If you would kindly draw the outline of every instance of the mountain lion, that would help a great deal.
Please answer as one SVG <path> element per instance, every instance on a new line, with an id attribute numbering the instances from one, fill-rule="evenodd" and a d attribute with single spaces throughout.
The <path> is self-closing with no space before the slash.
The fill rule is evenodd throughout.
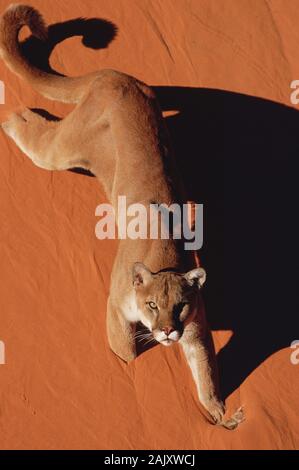
<path id="1" fill-rule="evenodd" d="M 177 174 L 162 114 L 152 89 L 135 78 L 113 70 L 104 70 L 81 77 L 69 77 L 48 73 L 30 64 L 22 54 L 18 36 L 20 29 L 27 25 L 35 37 L 45 42 L 47 38 L 47 28 L 40 14 L 34 8 L 23 5 L 12 5 L 3 14 L 0 24 L 0 48 L 2 58 L 11 70 L 28 81 L 36 90 L 49 99 L 76 104 L 74 110 L 62 121 L 49 121 L 29 109 L 13 114 L 7 122 L 2 123 L 3 130 L 36 165 L 46 170 L 64 170 L 76 167 L 81 167 L 92 171 L 100 181 L 110 202 L 117 212 L 117 195 L 125 195 L 129 204 L 140 202 L 148 208 L 151 203 L 162 204 L 183 203 L 184 197 Z M 195 381 L 200 401 L 215 423 L 233 430 L 244 418 L 241 408 L 228 420 L 224 420 L 224 406 L 219 395 L 213 342 L 205 317 L 200 291 L 206 277 L 204 269 L 196 266 L 191 252 L 184 251 L 181 240 L 171 239 L 121 239 L 111 277 L 111 284 L 107 310 L 107 330 L 110 347 L 122 360 L 128 362 L 136 357 L 136 323 L 141 322 L 148 330 L 141 338 L 168 346 L 177 343 L 181 345 Z"/>

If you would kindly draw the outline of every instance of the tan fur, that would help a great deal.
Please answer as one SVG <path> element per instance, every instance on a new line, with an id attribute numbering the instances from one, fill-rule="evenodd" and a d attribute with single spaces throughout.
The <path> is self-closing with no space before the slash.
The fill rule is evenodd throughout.
<path id="1" fill-rule="evenodd" d="M 22 114 L 15 114 L 1 126 L 18 146 L 37 166 L 50 170 L 62 170 L 80 166 L 90 170 L 96 175 L 103 186 L 107 196 L 116 209 L 118 195 L 126 195 L 128 204 L 140 202 L 148 207 L 152 202 L 169 204 L 184 201 L 171 155 L 167 132 L 153 90 L 133 77 L 111 70 L 103 70 L 83 77 L 71 78 L 46 73 L 30 65 L 22 56 L 18 41 L 18 33 L 22 26 L 28 25 L 35 36 L 46 39 L 47 29 L 40 14 L 30 6 L 12 5 L 3 15 L 0 24 L 0 48 L 2 58 L 13 71 L 30 82 L 34 88 L 48 98 L 77 104 L 76 108 L 62 121 L 50 122 L 27 109 Z M 148 329 L 148 334 L 164 345 L 179 341 L 182 346 L 196 384 L 200 401 L 216 422 L 232 429 L 243 419 L 241 415 L 229 422 L 223 421 L 224 407 L 219 397 L 214 349 L 210 333 L 203 314 L 203 310 L 198 307 L 200 300 L 199 290 L 205 279 L 205 272 L 200 268 L 191 270 L 194 262 L 189 253 L 184 251 L 181 242 L 172 240 L 121 240 L 113 269 L 107 313 L 107 331 L 111 349 L 122 359 L 128 362 L 136 357 L 135 340 L 135 325 L 140 320 Z M 174 330 L 166 337 L 163 328 Z"/>

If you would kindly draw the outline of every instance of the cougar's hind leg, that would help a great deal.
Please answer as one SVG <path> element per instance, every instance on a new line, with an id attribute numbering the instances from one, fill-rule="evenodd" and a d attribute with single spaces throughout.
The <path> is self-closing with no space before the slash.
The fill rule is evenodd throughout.
<path id="1" fill-rule="evenodd" d="M 33 162 L 38 167 L 49 170 L 63 170 L 79 166 L 88 168 L 87 164 L 85 165 L 83 160 L 74 156 L 68 156 L 56 146 L 56 136 L 61 130 L 61 125 L 62 121 L 49 121 L 35 112 L 25 109 L 21 114 L 14 113 L 7 122 L 2 123 L 2 127 L 4 131 L 16 144 Z"/>

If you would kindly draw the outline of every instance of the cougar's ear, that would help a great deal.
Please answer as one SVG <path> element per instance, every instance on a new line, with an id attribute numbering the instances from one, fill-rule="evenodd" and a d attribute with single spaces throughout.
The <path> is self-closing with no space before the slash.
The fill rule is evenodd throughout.
<path id="1" fill-rule="evenodd" d="M 132 272 L 133 278 L 133 286 L 136 288 L 146 285 L 151 281 L 152 275 L 151 271 L 142 263 L 140 262 L 135 262 L 133 266 Z"/>
<path id="2" fill-rule="evenodd" d="M 200 288 L 202 287 L 205 282 L 206 278 L 206 272 L 203 268 L 199 267 L 201 268 L 196 268 L 188 272 L 184 275 L 185 279 L 187 280 L 190 285 L 196 285 Z"/>

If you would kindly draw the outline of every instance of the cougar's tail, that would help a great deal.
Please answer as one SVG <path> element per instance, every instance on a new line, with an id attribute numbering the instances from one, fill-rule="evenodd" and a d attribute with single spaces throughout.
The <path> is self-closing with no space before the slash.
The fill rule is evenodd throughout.
<path id="1" fill-rule="evenodd" d="M 88 86 L 96 77 L 98 73 L 94 73 L 80 77 L 66 77 L 45 72 L 36 67 L 27 60 L 22 53 L 18 37 L 20 29 L 24 26 L 28 26 L 34 36 L 41 40 L 47 40 L 47 27 L 40 13 L 34 7 L 18 4 L 12 4 L 4 13 L 0 20 L 0 55 L 10 69 L 21 77 L 25 79 L 40 93 L 50 99 L 57 100 L 69 103 L 77 103 L 85 93 Z"/>

